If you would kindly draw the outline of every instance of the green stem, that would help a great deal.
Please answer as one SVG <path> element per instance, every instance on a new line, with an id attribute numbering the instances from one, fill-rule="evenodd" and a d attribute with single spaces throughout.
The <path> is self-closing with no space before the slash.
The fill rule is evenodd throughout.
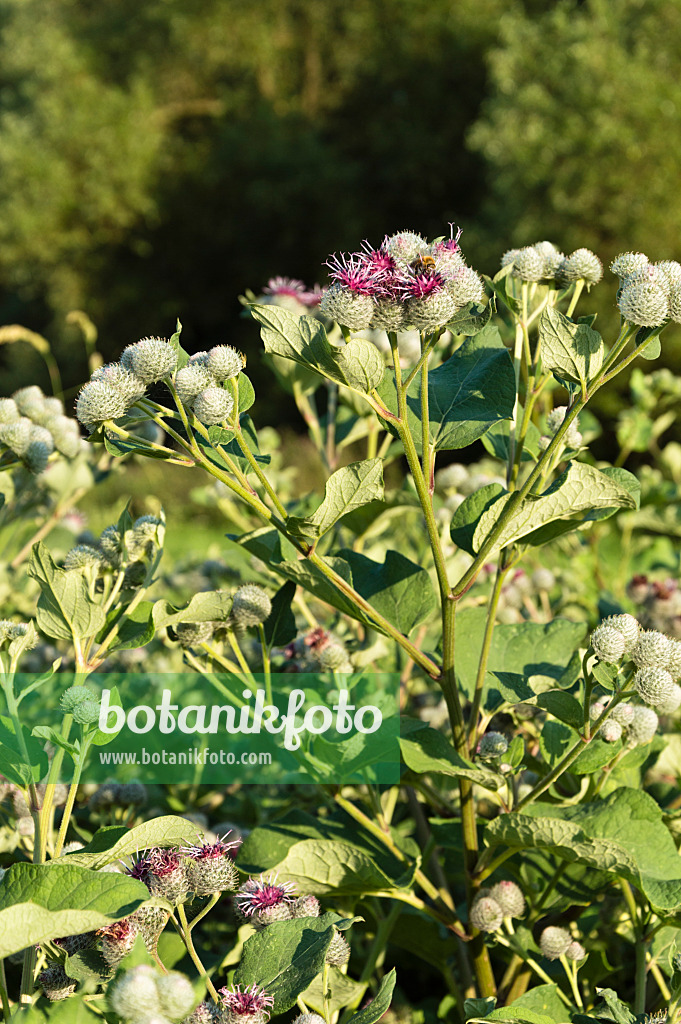
<path id="1" fill-rule="evenodd" d="M 575 286 L 571 301 L 566 314 L 568 318 L 571 318 L 578 301 L 580 297 L 585 284 L 585 280 L 580 278 L 575 284 Z"/>
<path id="2" fill-rule="evenodd" d="M 219 892 L 211 895 L 205 907 L 194 917 L 189 925 L 189 931 L 191 932 L 197 925 L 215 906 L 220 899 L 221 893 Z"/>
<path id="3" fill-rule="evenodd" d="M 426 359 L 422 362 L 421 375 L 420 399 L 421 405 L 421 436 L 423 477 L 428 488 L 429 499 L 432 503 L 431 470 L 431 453 L 429 423 L 428 365 L 428 360 Z M 424 352 L 427 343 L 421 334 L 421 347 Z"/>
<path id="4" fill-rule="evenodd" d="M 526 955 L 521 958 L 544 982 L 550 985 L 565 1004 L 571 1008 L 571 1004 L 569 999 L 559 986 L 555 982 L 531 956 Z M 497 933 L 496 938 L 499 943 L 509 949 L 513 950 L 511 944 L 502 936 Z"/>
<path id="5" fill-rule="evenodd" d="M 505 576 L 507 571 L 503 566 L 504 556 L 500 553 L 495 580 L 489 599 L 485 628 L 475 684 L 475 688 L 469 720 L 468 735 L 469 749 L 474 750 L 477 742 L 478 720 L 482 699 L 487 668 L 493 635 L 496 622 L 496 613 Z"/>
<path id="6" fill-rule="evenodd" d="M 584 1006 L 577 982 L 576 969 L 576 965 L 574 961 L 569 961 L 565 955 L 560 957 L 560 961 L 563 967 L 574 998 L 576 1004 L 579 1009 L 583 1010 Z"/>
<path id="7" fill-rule="evenodd" d="M 181 929 L 180 933 L 189 955 L 203 980 L 211 996 L 215 1003 L 219 1003 L 219 996 L 210 978 L 197 953 L 192 940 L 191 930 L 188 923 L 184 907 L 181 903 L 177 909 L 178 916 L 180 921 Z"/>
<path id="8" fill-rule="evenodd" d="M 4 963 L 4 959 L 0 958 L 0 999 L 2 1004 L 3 1018 L 4 1021 L 10 1021 L 11 1010 L 9 1002 L 5 969 Z"/>
<path id="9" fill-rule="evenodd" d="M 625 879 L 619 878 L 618 880 L 628 909 L 635 938 L 635 955 L 636 959 L 635 982 L 634 1011 L 635 1015 L 642 1015 L 645 1011 L 647 975 L 646 952 L 646 944 L 644 940 L 640 917 L 633 892 L 630 885 Z"/>
<path id="10" fill-rule="evenodd" d="M 329 995 L 329 965 L 325 960 L 322 971 L 322 985 L 323 1013 L 326 1023 L 327 1024 L 331 1024 L 330 1016 Z"/>
<path id="11" fill-rule="evenodd" d="M 74 766 L 74 771 L 73 778 L 70 785 L 57 840 L 54 852 L 54 859 L 59 858 L 63 849 L 72 813 L 83 768 L 91 743 L 84 740 L 81 750 Z"/>
<path id="12" fill-rule="evenodd" d="M 270 658 L 268 643 L 265 634 L 264 625 L 259 623 L 258 628 L 261 644 L 263 667 L 263 671 L 265 680 L 266 698 L 268 704 L 272 705 L 272 686 Z"/>

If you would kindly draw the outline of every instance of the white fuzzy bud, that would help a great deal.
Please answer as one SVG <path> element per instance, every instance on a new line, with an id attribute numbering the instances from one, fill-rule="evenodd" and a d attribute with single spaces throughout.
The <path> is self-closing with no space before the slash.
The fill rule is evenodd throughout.
<path id="1" fill-rule="evenodd" d="M 166 340 L 158 337 L 147 337 L 125 349 L 120 361 L 124 368 L 128 369 L 146 385 L 163 379 L 171 374 L 177 366 L 177 353 L 173 346 Z"/>
<path id="2" fill-rule="evenodd" d="M 173 627 L 176 636 L 181 647 L 188 648 L 207 642 L 212 638 L 214 631 L 214 625 L 210 622 L 200 622 L 198 623 L 178 623 Z"/>
<path id="3" fill-rule="evenodd" d="M 681 679 L 681 641 L 670 639 L 669 642 L 667 661 L 665 667 L 675 681 Z"/>
<path id="4" fill-rule="evenodd" d="M 483 896 L 475 900 L 471 908 L 469 921 L 471 925 L 480 931 L 487 932 L 493 932 L 499 930 L 502 924 L 504 915 L 502 909 L 496 901 L 488 896 Z"/>
<path id="5" fill-rule="evenodd" d="M 54 440 L 49 430 L 45 427 L 38 425 L 32 425 L 30 432 L 30 442 L 41 442 L 47 449 L 49 454 L 54 451 Z"/>
<path id="6" fill-rule="evenodd" d="M 596 721 L 602 715 L 605 710 L 606 705 L 599 700 L 590 703 L 589 713 L 590 721 Z"/>
<path id="7" fill-rule="evenodd" d="M 18 390 L 11 396 L 21 414 L 32 419 L 39 416 L 43 412 L 45 397 L 41 389 L 37 385 L 32 385 Z"/>
<path id="8" fill-rule="evenodd" d="M 623 726 L 629 726 L 633 720 L 635 714 L 635 710 L 634 706 L 628 703 L 623 703 L 616 706 L 611 713 L 612 720 Z"/>
<path id="9" fill-rule="evenodd" d="M 196 1000 L 192 985 L 186 976 L 176 971 L 170 971 L 169 973 L 156 979 L 156 988 L 160 999 L 162 1012 L 174 1021 L 187 1015 L 193 1007 Z"/>
<path id="10" fill-rule="evenodd" d="M 543 260 L 543 278 L 553 278 L 565 258 L 564 254 L 558 250 L 556 246 L 552 243 L 548 241 L 541 241 L 534 244 L 533 248 L 539 253 Z"/>
<path id="11" fill-rule="evenodd" d="M 658 273 L 657 280 L 661 287 L 666 288 L 669 297 L 673 291 L 681 287 L 681 264 L 676 261 L 661 261 L 653 264 Z"/>
<path id="12" fill-rule="evenodd" d="M 527 246 L 516 251 L 513 260 L 513 276 L 517 277 L 526 282 L 535 282 L 541 280 L 544 274 L 544 257 L 532 246 Z"/>
<path id="13" fill-rule="evenodd" d="M 536 589 L 548 591 L 552 589 L 556 582 L 555 574 L 550 570 L 546 568 L 541 567 L 533 572 L 531 579 L 532 583 Z"/>
<path id="14" fill-rule="evenodd" d="M 646 327 L 658 327 L 664 324 L 670 314 L 670 302 L 665 290 L 656 282 L 654 268 L 650 267 L 650 273 L 645 267 L 625 280 L 618 299 L 618 306 L 623 319 L 634 325 Z"/>
<path id="15" fill-rule="evenodd" d="M 254 584 L 246 584 L 239 588 L 234 595 L 232 609 L 232 615 L 239 625 L 247 627 L 254 626 L 264 623 L 271 613 L 271 600 L 265 591 L 260 587 Z"/>
<path id="16" fill-rule="evenodd" d="M 427 241 L 420 235 L 409 230 L 396 233 L 387 239 L 385 245 L 386 251 L 396 260 L 400 262 L 408 263 L 412 261 L 420 254 L 424 253 L 428 247 Z"/>
<path id="17" fill-rule="evenodd" d="M 156 973 L 150 966 L 140 965 L 127 971 L 114 981 L 113 985 L 108 989 L 107 999 L 110 1009 L 125 1020 L 134 1019 L 159 1013 L 161 1009 L 159 996 L 156 981 Z"/>
<path id="18" fill-rule="evenodd" d="M 638 694 L 645 703 L 653 707 L 665 704 L 673 698 L 675 684 L 670 674 L 664 669 L 648 666 L 638 670 L 634 677 L 634 685 Z"/>
<path id="19" fill-rule="evenodd" d="M 0 424 L 0 442 L 13 451 L 15 455 L 22 456 L 30 443 L 32 424 L 29 419 L 23 417 L 14 422 L 6 424 Z"/>
<path id="20" fill-rule="evenodd" d="M 636 271 L 648 265 L 648 258 L 644 253 L 638 252 L 625 252 L 618 255 L 610 264 L 610 270 L 622 280 L 627 278 Z"/>
<path id="21" fill-rule="evenodd" d="M 609 663 L 616 663 L 624 656 L 626 645 L 625 637 L 614 628 L 601 625 L 595 629 L 590 638 L 590 643 L 599 660 Z"/>
<path id="22" fill-rule="evenodd" d="M 673 688 L 669 697 L 664 701 L 656 706 L 658 714 L 670 714 L 678 710 L 681 705 L 681 688 L 677 683 L 673 683 Z"/>
<path id="23" fill-rule="evenodd" d="M 180 400 L 186 405 L 190 406 L 199 393 L 214 385 L 215 381 L 203 363 L 189 363 L 177 371 L 175 382 L 175 389 Z"/>
<path id="24" fill-rule="evenodd" d="M 126 397 L 124 392 L 103 381 L 91 381 L 84 386 L 79 395 L 76 404 L 76 414 L 81 423 L 89 429 L 107 420 L 114 420 L 124 415 L 128 406 Z"/>
<path id="25" fill-rule="evenodd" d="M 483 758 L 502 756 L 508 749 L 508 739 L 502 734 L 495 731 L 490 731 L 482 736 L 479 741 L 477 748 L 478 755 Z"/>
<path id="26" fill-rule="evenodd" d="M 508 250 L 502 255 L 501 260 L 501 267 L 502 269 L 508 266 L 514 265 L 516 257 L 521 250 L 516 248 Z"/>
<path id="27" fill-rule="evenodd" d="M 613 719 L 607 719 L 601 727 L 600 732 L 602 739 L 610 744 L 616 742 L 622 737 L 623 728 L 620 723 Z"/>
<path id="28" fill-rule="evenodd" d="M 670 641 L 663 633 L 652 631 L 642 631 L 631 651 L 631 657 L 637 667 L 649 667 L 666 668 L 669 659 L 670 649 Z"/>
<path id="29" fill-rule="evenodd" d="M 217 381 L 222 383 L 227 380 L 238 376 L 242 369 L 244 364 L 243 356 L 233 347 L 226 345 L 218 345 L 209 351 L 205 365 L 208 370 Z"/>
<path id="30" fill-rule="evenodd" d="M 426 296 L 410 299 L 407 306 L 407 320 L 416 330 L 425 331 L 433 330 L 446 325 L 455 313 L 457 308 L 448 290 L 442 290 L 430 294 Z"/>
<path id="31" fill-rule="evenodd" d="M 643 745 L 648 743 L 653 739 L 659 724 L 659 719 L 657 713 L 650 708 L 637 705 L 634 709 L 634 715 L 629 726 L 629 736 L 630 742 L 634 745 Z"/>
<path id="32" fill-rule="evenodd" d="M 233 397 L 228 391 L 218 387 L 209 387 L 198 394 L 194 401 L 193 410 L 197 419 L 205 425 L 213 425 L 223 422 L 230 414 L 234 405 Z"/>
<path id="33" fill-rule="evenodd" d="M 0 398 L 0 424 L 6 424 L 14 422 L 20 418 L 20 414 L 15 402 L 10 398 Z"/>
<path id="34" fill-rule="evenodd" d="M 405 306 L 403 302 L 390 299 L 379 298 L 374 305 L 374 309 L 370 327 L 373 329 L 387 331 L 401 331 L 406 327 L 405 310 Z"/>
<path id="35" fill-rule="evenodd" d="M 320 311 L 326 316 L 352 331 L 366 330 L 370 326 L 375 310 L 374 302 L 370 296 L 358 294 L 336 282 L 325 292 L 320 304 Z"/>
<path id="36" fill-rule="evenodd" d="M 325 1019 L 317 1013 L 305 1013 L 298 1016 L 293 1020 L 292 1024 L 325 1024 Z"/>
<path id="37" fill-rule="evenodd" d="M 120 391 L 125 397 L 127 404 L 131 405 L 145 394 L 145 384 L 132 372 L 119 363 L 111 363 L 96 369 L 92 375 L 91 380 L 96 381 L 101 381 Z"/>
<path id="38" fill-rule="evenodd" d="M 464 265 L 457 273 L 447 281 L 447 290 L 458 310 L 470 303 L 481 303 L 484 296 L 484 284 L 476 271 Z"/>
<path id="39" fill-rule="evenodd" d="M 573 941 L 569 932 L 565 929 L 555 926 L 550 926 L 544 929 L 540 937 L 539 943 L 542 954 L 549 960 L 555 960 L 566 954 L 568 948 Z"/>
<path id="40" fill-rule="evenodd" d="M 97 549 L 89 545 L 78 545 L 70 550 L 67 554 L 64 560 L 63 568 L 68 571 L 98 567 L 102 564 L 103 558 L 102 553 Z"/>
<path id="41" fill-rule="evenodd" d="M 348 655 L 344 645 L 337 641 L 331 641 L 322 648 L 319 653 L 319 659 L 321 667 L 328 670 L 339 670 L 348 665 Z"/>
<path id="42" fill-rule="evenodd" d="M 631 615 L 625 613 L 622 614 L 610 616 L 602 621 L 601 626 L 607 626 L 618 630 L 623 636 L 625 640 L 627 654 L 629 653 L 638 640 L 641 630 L 638 620 Z"/>
<path id="43" fill-rule="evenodd" d="M 565 954 L 568 960 L 575 961 L 583 960 L 586 956 L 586 951 L 582 945 L 578 941 L 573 940 L 568 947 Z"/>
<path id="44" fill-rule="evenodd" d="M 47 445 L 40 441 L 30 441 L 22 457 L 26 468 L 32 473 L 36 475 L 42 473 L 47 466 L 49 458 L 50 450 Z"/>
<path id="45" fill-rule="evenodd" d="M 504 917 L 518 918 L 524 914 L 526 907 L 525 897 L 517 884 L 511 881 L 504 880 L 496 884 L 490 889 L 489 897 L 497 902 L 503 913 Z"/>
<path id="46" fill-rule="evenodd" d="M 581 279 L 590 285 L 596 284 L 602 279 L 603 273 L 602 263 L 596 254 L 586 248 L 579 248 L 571 253 L 560 265 L 560 277 L 567 282 L 574 282 Z"/>

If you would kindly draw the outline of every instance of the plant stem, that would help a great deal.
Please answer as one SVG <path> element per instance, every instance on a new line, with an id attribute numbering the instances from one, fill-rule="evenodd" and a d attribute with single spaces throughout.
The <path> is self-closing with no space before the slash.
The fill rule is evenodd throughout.
<path id="1" fill-rule="evenodd" d="M 259 623 L 258 628 L 260 637 L 263 665 L 263 670 L 265 681 L 266 699 L 268 704 L 272 705 L 272 685 L 270 659 L 268 643 L 266 637 L 263 623 Z"/>
<path id="2" fill-rule="evenodd" d="M 181 929 L 180 933 L 189 954 L 200 975 L 205 983 L 208 990 L 214 1002 L 219 1003 L 219 996 L 210 978 L 197 953 L 192 940 L 191 930 L 188 923 L 184 907 L 181 903 L 177 909 L 178 916 L 180 920 Z"/>
<path id="3" fill-rule="evenodd" d="M 325 960 L 322 971 L 322 988 L 323 1012 L 326 1024 L 331 1024 L 330 1018 L 329 995 L 329 965 Z"/>
<path id="4" fill-rule="evenodd" d="M 623 896 L 629 912 L 631 923 L 635 938 L 635 955 L 636 959 L 635 982 L 634 1013 L 639 1016 L 645 1012 L 647 975 L 646 952 L 646 944 L 644 940 L 640 917 L 633 892 L 629 883 L 624 878 L 618 878 Z"/>
<path id="5" fill-rule="evenodd" d="M 507 569 L 504 568 L 504 555 L 500 552 L 495 580 L 489 599 L 485 628 L 475 684 L 475 688 L 469 720 L 468 735 L 469 749 L 474 749 L 477 742 L 478 719 L 482 700 L 487 667 L 496 620 L 496 612 Z"/>
<path id="6" fill-rule="evenodd" d="M 563 1002 L 569 1007 L 571 1007 L 570 1001 L 566 995 L 562 990 L 555 982 L 531 956 L 527 955 L 523 957 L 524 962 L 546 983 L 552 986 Z M 500 934 L 496 933 L 497 942 L 509 949 L 513 950 L 511 944 Z"/>
<path id="7" fill-rule="evenodd" d="M 53 856 L 55 860 L 60 856 L 64 845 L 70 821 L 84 764 L 91 745 L 88 741 L 84 741 L 79 756 L 75 763 L 73 778 L 70 785 L 57 840 Z"/>
<path id="8" fill-rule="evenodd" d="M 569 961 L 565 955 L 560 957 L 560 961 L 563 967 L 571 989 L 576 1004 L 579 1009 L 583 1010 L 584 1006 L 577 982 L 576 969 L 576 965 L 574 961 Z"/>
<path id="9" fill-rule="evenodd" d="M 578 301 L 584 288 L 585 280 L 581 278 L 575 283 L 574 291 L 566 314 L 568 318 L 571 318 Z"/>

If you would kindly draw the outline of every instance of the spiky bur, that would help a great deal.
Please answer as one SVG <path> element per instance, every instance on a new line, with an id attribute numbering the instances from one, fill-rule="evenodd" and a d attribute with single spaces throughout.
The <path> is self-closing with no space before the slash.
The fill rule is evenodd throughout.
<path id="1" fill-rule="evenodd" d="M 97 722 L 100 715 L 101 706 L 98 700 L 85 700 L 77 704 L 72 713 L 74 721 L 81 725 L 91 725 Z"/>
<path id="2" fill-rule="evenodd" d="M 481 303 L 484 296 L 484 284 L 475 270 L 464 265 L 452 276 L 447 281 L 447 291 L 457 310 L 470 303 Z"/>
<path id="3" fill-rule="evenodd" d="M 219 345 L 210 350 L 205 364 L 207 369 L 216 380 L 221 383 L 227 380 L 238 376 L 244 365 L 243 356 L 233 347 L 226 345 Z"/>
<path id="4" fill-rule="evenodd" d="M 204 1001 L 198 1005 L 188 1017 L 181 1024 L 215 1024 L 219 1020 L 218 1016 L 219 1010 L 218 1006 L 211 1001 Z"/>
<path id="5" fill-rule="evenodd" d="M 29 629 L 28 624 L 22 623 L 15 623 L 10 620 L 0 620 L 0 645 L 7 643 L 11 643 L 15 640 L 28 637 Z M 37 634 L 33 631 L 35 635 L 35 641 L 30 645 L 33 647 L 37 644 L 38 640 Z"/>
<path id="6" fill-rule="evenodd" d="M 623 281 L 635 272 L 647 266 L 649 262 L 647 255 L 640 252 L 632 252 L 628 251 L 620 254 L 610 263 L 610 270 Z"/>
<path id="7" fill-rule="evenodd" d="M 540 937 L 539 944 L 542 953 L 548 960 L 555 960 L 565 955 L 573 940 L 569 932 L 565 929 L 555 926 L 550 926 L 544 929 Z"/>
<path id="8" fill-rule="evenodd" d="M 618 306 L 623 319 L 632 325 L 647 327 L 661 327 L 670 315 L 670 304 L 667 292 L 656 280 L 657 275 L 654 267 L 646 267 L 626 278 L 618 295 Z"/>
<path id="9" fill-rule="evenodd" d="M 600 733 L 603 740 L 609 743 L 617 742 L 622 737 L 623 729 L 622 724 L 613 719 L 607 719 L 600 728 Z"/>
<path id="10" fill-rule="evenodd" d="M 626 613 L 607 617 L 601 622 L 601 626 L 616 629 L 624 637 L 626 654 L 630 652 L 638 640 L 641 630 L 640 624 L 634 616 Z"/>
<path id="11" fill-rule="evenodd" d="M 152 895 L 162 897 L 174 904 L 182 903 L 186 898 L 189 887 L 188 877 L 185 863 L 177 851 L 169 849 L 154 848 L 146 852 L 144 859 L 145 877 L 142 878 Z"/>
<path id="12" fill-rule="evenodd" d="M 599 660 L 611 664 L 617 663 L 625 654 L 626 646 L 625 638 L 618 630 L 602 624 L 594 630 L 590 637 L 590 644 Z"/>
<path id="13" fill-rule="evenodd" d="M 421 295 L 413 295 L 408 299 L 406 319 L 417 331 L 432 331 L 445 326 L 452 318 L 458 309 L 448 290 L 442 287 L 438 290 L 433 290 Z"/>
<path id="14" fill-rule="evenodd" d="M 0 425 L 6 425 L 17 421 L 20 417 L 20 413 L 18 407 L 12 398 L 0 398 Z"/>
<path id="15" fill-rule="evenodd" d="M 520 917 L 525 913 L 526 905 L 525 897 L 517 884 L 509 880 L 503 880 L 492 887 L 489 892 L 489 898 L 495 900 L 502 910 L 504 917 L 516 918 Z"/>
<path id="16" fill-rule="evenodd" d="M 199 394 L 215 384 L 215 380 L 202 363 L 190 363 L 189 363 L 177 371 L 174 385 L 178 396 L 182 403 L 190 407 Z"/>
<path id="17" fill-rule="evenodd" d="M 120 975 L 107 990 L 107 1002 L 111 1011 L 125 1020 L 133 1020 L 148 1017 L 161 1013 L 161 1005 L 157 985 L 157 976 L 155 970 L 147 965 L 139 965 Z"/>
<path id="18" fill-rule="evenodd" d="M 30 442 L 30 438 L 32 425 L 30 420 L 22 418 L 14 422 L 7 424 L 0 425 L 0 441 L 16 455 L 20 457 L 24 454 Z"/>
<path id="19" fill-rule="evenodd" d="M 638 668 L 651 667 L 666 669 L 669 659 L 671 648 L 670 640 L 662 633 L 652 630 L 640 632 L 638 639 L 631 650 L 631 657 Z"/>
<path id="20" fill-rule="evenodd" d="M 299 1015 L 293 1020 L 292 1024 L 325 1024 L 325 1019 L 317 1013 L 305 1013 Z"/>
<path id="21" fill-rule="evenodd" d="M 208 641 L 212 638 L 214 631 L 214 626 L 212 622 L 203 622 L 201 623 L 179 623 L 173 627 L 178 641 L 181 647 L 187 649 Z"/>
<path id="22" fill-rule="evenodd" d="M 566 257 L 558 268 L 558 275 L 561 280 L 569 283 L 583 280 L 589 285 L 596 285 L 603 277 L 603 266 L 597 255 L 587 248 L 579 248 Z"/>
<path id="23" fill-rule="evenodd" d="M 12 395 L 13 400 L 21 414 L 30 418 L 34 419 L 40 416 L 43 410 L 45 397 L 40 387 L 33 385 L 18 390 Z"/>
<path id="24" fill-rule="evenodd" d="M 428 248 L 428 243 L 421 235 L 413 231 L 405 230 L 396 233 L 386 239 L 383 246 L 386 252 L 397 261 L 403 263 L 410 263 L 418 256 L 426 252 Z"/>
<path id="25" fill-rule="evenodd" d="M 558 270 L 565 258 L 564 254 L 552 243 L 548 241 L 541 241 L 534 244 L 533 247 L 543 260 L 543 269 L 542 278 L 547 279 L 554 278 Z"/>
<path id="26" fill-rule="evenodd" d="M 149 384 L 162 380 L 167 377 L 177 368 L 177 352 L 167 340 L 155 337 L 147 337 L 128 347 L 123 351 L 120 361 L 123 367 L 129 370 L 141 381 L 145 384 Z"/>
<path id="27" fill-rule="evenodd" d="M 477 747 L 478 756 L 482 758 L 490 758 L 502 756 L 508 749 L 508 739 L 502 734 L 495 731 L 490 731 L 481 737 Z"/>
<path id="28" fill-rule="evenodd" d="M 239 914 L 258 929 L 276 920 L 291 920 L 295 893 L 295 885 L 290 882 L 277 882 L 276 875 L 266 878 L 262 876 L 258 879 L 249 878 L 237 892 L 235 902 Z"/>
<path id="29" fill-rule="evenodd" d="M 88 429 L 92 430 L 101 423 L 108 420 L 115 420 L 125 415 L 128 405 L 125 394 L 105 381 L 92 381 L 84 385 L 76 401 L 76 414 L 81 423 Z"/>
<path id="30" fill-rule="evenodd" d="M 271 612 L 271 601 L 264 589 L 254 584 L 247 584 L 239 587 L 234 596 L 231 614 L 238 625 L 244 627 L 255 626 L 265 622 Z"/>
<path id="31" fill-rule="evenodd" d="M 292 918 L 319 917 L 321 910 L 319 902 L 315 896 L 311 895 L 302 896 L 292 902 L 290 906 Z"/>
<path id="32" fill-rule="evenodd" d="M 359 294 L 335 282 L 325 293 L 320 304 L 320 310 L 323 314 L 351 331 L 359 331 L 367 329 L 371 324 L 375 311 L 374 302 L 369 295 Z"/>
<path id="33" fill-rule="evenodd" d="M 96 369 L 91 377 L 91 381 L 102 381 L 120 392 L 124 397 L 128 406 L 133 404 L 145 395 L 145 384 L 135 373 L 118 363 L 112 363 Z"/>
<path id="34" fill-rule="evenodd" d="M 50 1002 L 63 1000 L 71 996 L 75 991 L 77 986 L 77 982 L 67 976 L 66 972 L 61 964 L 50 964 L 40 973 L 38 981 L 41 986 L 46 997 Z"/>
<path id="35" fill-rule="evenodd" d="M 331 641 L 319 651 L 319 660 L 322 668 L 331 671 L 347 671 L 351 669 L 347 651 L 344 645 L 338 641 Z"/>
<path id="36" fill-rule="evenodd" d="M 531 580 L 534 587 L 540 591 L 549 591 L 556 585 L 556 577 L 552 571 L 544 567 L 540 567 L 532 573 Z"/>
<path id="37" fill-rule="evenodd" d="M 181 851 L 189 858 L 187 865 L 187 877 L 189 889 L 200 897 L 226 891 L 235 891 L 238 885 L 239 876 L 233 862 L 233 855 L 240 844 L 240 840 L 227 841 L 226 835 L 214 842 L 194 845 L 185 848 Z"/>
<path id="38" fill-rule="evenodd" d="M 656 733 L 659 723 L 658 715 L 651 708 L 640 706 L 634 706 L 634 714 L 628 728 L 628 742 L 630 746 L 644 745 L 651 742 Z"/>
<path id="39" fill-rule="evenodd" d="M 97 698 L 95 693 L 87 687 L 83 686 L 70 686 L 62 695 L 60 702 L 61 710 L 66 714 L 72 714 L 77 707 L 84 702 L 96 702 Z"/>
<path id="40" fill-rule="evenodd" d="M 169 912 L 160 907 L 142 906 L 130 917 L 138 928 L 148 951 L 152 956 L 157 956 L 158 941 L 169 919 Z"/>
<path id="41" fill-rule="evenodd" d="M 657 705 L 657 711 L 661 714 L 670 714 L 676 711 L 681 705 L 681 688 L 678 684 L 673 683 L 672 691 L 667 699 Z"/>
<path id="42" fill-rule="evenodd" d="M 92 569 L 99 569 L 103 562 L 103 555 L 99 550 L 89 545 L 77 545 L 68 552 L 64 560 L 63 567 L 66 571 L 76 571 Z"/>
<path id="43" fill-rule="evenodd" d="M 635 709 L 633 705 L 627 703 L 623 703 L 616 706 L 611 713 L 612 720 L 623 726 L 628 726 L 633 720 L 635 712 Z"/>
<path id="44" fill-rule="evenodd" d="M 513 276 L 517 277 L 526 282 L 535 282 L 541 280 L 544 275 L 544 257 L 532 246 L 527 246 L 517 250 L 512 250 L 514 256 L 509 261 L 513 266 Z"/>
<path id="45" fill-rule="evenodd" d="M 200 392 L 193 401 L 193 412 L 197 419 L 206 426 L 215 425 L 221 423 L 228 418 L 234 406 L 234 401 L 232 395 L 221 387 L 211 386 Z"/>
<path id="46" fill-rule="evenodd" d="M 349 944 L 339 930 L 335 930 L 334 934 L 326 954 L 326 964 L 330 966 L 339 968 L 345 965 L 350 959 L 351 951 Z"/>
<path id="47" fill-rule="evenodd" d="M 478 930 L 484 932 L 493 932 L 499 930 L 503 922 L 504 914 L 502 909 L 499 904 L 495 900 L 488 896 L 481 896 L 474 901 L 471 908 L 469 921 L 471 925 Z"/>
<path id="48" fill-rule="evenodd" d="M 395 298 L 378 298 L 374 305 L 372 318 L 370 324 L 370 328 L 390 332 L 398 332 L 404 330 L 407 326 L 404 303 Z"/>
<path id="49" fill-rule="evenodd" d="M 103 928 L 97 933 L 99 940 L 101 954 L 108 967 L 115 970 L 122 961 L 134 947 L 139 931 L 137 923 L 127 918 Z"/>
<path id="50" fill-rule="evenodd" d="M 186 976 L 176 971 L 171 971 L 167 974 L 156 978 L 156 988 L 160 1000 L 162 1012 L 174 1021 L 185 1016 L 193 1007 L 196 999 L 191 983 Z"/>
<path id="51" fill-rule="evenodd" d="M 634 677 L 634 686 L 642 701 L 652 707 L 665 706 L 673 697 L 675 684 L 670 674 L 664 669 L 648 666 L 638 670 Z"/>
<path id="52" fill-rule="evenodd" d="M 270 1010 L 274 1002 L 273 998 L 267 994 L 264 988 L 259 988 L 255 985 L 248 986 L 242 989 L 239 985 L 233 985 L 229 988 L 224 987 L 219 990 L 220 1001 L 219 1006 L 221 1024 L 266 1024 L 270 1017 Z"/>
<path id="53" fill-rule="evenodd" d="M 667 661 L 665 666 L 672 676 L 675 681 L 681 680 L 681 641 L 670 639 L 669 644 Z"/>

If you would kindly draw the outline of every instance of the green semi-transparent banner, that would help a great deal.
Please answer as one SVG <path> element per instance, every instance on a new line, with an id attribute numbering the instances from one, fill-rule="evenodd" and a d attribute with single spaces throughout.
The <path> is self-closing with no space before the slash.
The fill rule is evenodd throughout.
<path id="1" fill-rule="evenodd" d="M 91 674 L 82 688 L 69 674 L 59 673 L 43 683 L 35 676 L 17 675 L 13 687 L 20 703 L 14 719 L 2 708 L 0 723 L 0 774 L 16 784 L 45 781 L 70 782 L 79 770 L 81 783 L 126 782 L 189 784 L 344 783 L 392 784 L 399 781 L 399 676 L 395 674 L 278 674 L 274 676 L 151 672 Z"/>

